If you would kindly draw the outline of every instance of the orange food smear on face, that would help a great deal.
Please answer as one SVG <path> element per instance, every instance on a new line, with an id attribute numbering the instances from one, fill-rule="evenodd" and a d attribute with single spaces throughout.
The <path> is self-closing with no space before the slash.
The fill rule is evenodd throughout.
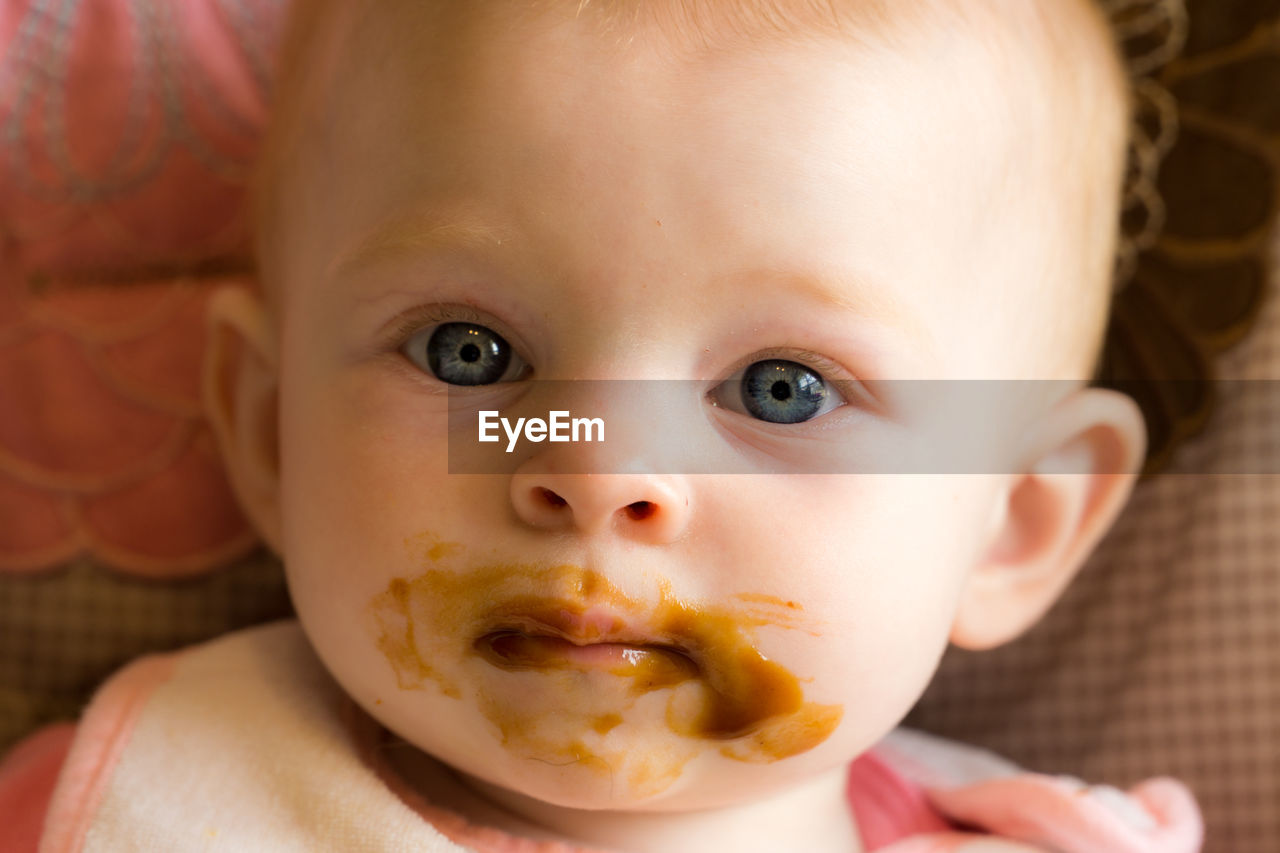
<path id="1" fill-rule="evenodd" d="M 493 564 L 452 571 L 429 570 L 412 579 L 396 578 L 370 602 L 379 647 L 391 665 L 401 689 L 424 689 L 430 682 L 448 696 L 460 696 L 456 672 L 463 667 L 481 679 L 505 679 L 497 690 L 481 691 L 478 704 L 509 749 L 544 762 L 599 768 L 611 774 L 624 765 L 627 782 L 647 793 L 658 793 L 677 779 L 684 764 L 714 742 L 725 757 L 760 764 L 779 760 L 811 750 L 833 733 L 843 714 L 842 706 L 807 702 L 798 677 L 757 650 L 750 633 L 757 627 L 804 628 L 798 604 L 762 595 L 741 596 L 742 604 L 696 606 L 675 597 L 665 585 L 656 604 L 630 598 L 598 572 L 570 565 Z M 676 737 L 667 752 L 627 748 L 628 711 L 666 689 L 665 713 L 656 715 Z M 453 552 L 438 543 L 425 552 L 430 560 Z"/>
<path id="2" fill-rule="evenodd" d="M 460 550 L 460 546 L 454 543 L 435 543 L 427 552 L 428 559 L 437 560 L 443 557 L 450 556 Z"/>
<path id="3" fill-rule="evenodd" d="M 593 729 L 600 734 L 606 734 L 613 729 L 622 723 L 622 715 L 615 713 L 601 715 L 593 721 Z"/>

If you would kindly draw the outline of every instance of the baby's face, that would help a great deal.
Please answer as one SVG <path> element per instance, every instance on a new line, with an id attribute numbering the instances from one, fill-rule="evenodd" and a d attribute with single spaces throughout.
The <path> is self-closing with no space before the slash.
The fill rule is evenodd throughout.
<path id="1" fill-rule="evenodd" d="M 565 807 L 684 810 L 740 801 L 839 770 L 893 727 L 922 692 L 948 639 L 972 567 L 986 555 L 1006 476 L 821 474 L 824 459 L 883 453 L 917 428 L 883 379 L 1012 378 L 1034 373 L 1038 357 L 1018 312 L 1047 252 L 1017 206 L 992 190 L 1017 131 L 991 112 L 993 76 L 964 45 L 933 44 L 899 57 L 835 40 L 686 55 L 605 39 L 570 10 L 518 25 L 473 17 L 398 37 L 408 22 L 378 21 L 358 41 L 377 53 L 339 81 L 310 145 L 319 168 L 296 209 L 298 238 L 287 245 L 280 339 L 283 551 L 298 612 L 321 657 L 349 693 L 394 732 L 478 782 Z M 593 385 L 592 410 L 622 437 L 609 444 L 523 444 L 505 474 L 448 474 L 448 444 L 475 438 L 478 411 L 512 404 L 537 380 L 683 379 L 696 392 L 682 439 L 703 458 L 734 458 L 741 474 L 693 474 L 653 467 L 644 425 L 611 420 L 610 384 Z M 761 377 L 769 396 L 799 421 L 779 424 L 734 396 L 743 378 Z M 805 384 L 822 392 L 812 411 L 796 402 Z M 453 381 L 483 382 L 451 394 Z"/>

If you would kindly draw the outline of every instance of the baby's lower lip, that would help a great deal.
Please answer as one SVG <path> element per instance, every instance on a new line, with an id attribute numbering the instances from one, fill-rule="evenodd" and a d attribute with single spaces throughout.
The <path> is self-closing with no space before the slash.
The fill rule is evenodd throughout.
<path id="1" fill-rule="evenodd" d="M 536 634 L 519 631 L 496 631 L 481 637 L 475 644 L 477 651 L 492 665 L 508 670 L 563 670 L 568 669 L 599 672 L 636 679 L 647 689 L 672 685 L 697 676 L 699 668 L 681 650 L 667 646 L 624 642 L 602 642 L 578 644 L 557 636 Z"/>

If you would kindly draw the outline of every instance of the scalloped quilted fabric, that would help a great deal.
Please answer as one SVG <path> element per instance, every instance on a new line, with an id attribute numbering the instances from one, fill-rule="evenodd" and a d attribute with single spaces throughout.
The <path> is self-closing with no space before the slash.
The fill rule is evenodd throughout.
<path id="1" fill-rule="evenodd" d="M 245 187 L 267 114 L 269 70 L 284 9 L 282 0 L 6 0 L 0 7 L 0 572 L 46 569 L 83 555 L 124 572 L 156 577 L 201 573 L 249 552 L 257 540 L 237 509 L 200 410 L 199 386 L 204 304 L 211 289 L 248 269 Z"/>

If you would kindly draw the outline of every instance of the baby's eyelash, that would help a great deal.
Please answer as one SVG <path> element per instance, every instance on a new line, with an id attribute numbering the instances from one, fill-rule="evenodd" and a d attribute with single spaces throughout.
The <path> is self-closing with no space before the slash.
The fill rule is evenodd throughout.
<path id="1" fill-rule="evenodd" d="M 849 404 L 878 405 L 875 393 L 843 366 L 830 358 L 811 351 L 781 347 L 773 347 L 753 353 L 737 362 L 727 375 L 732 376 L 742 371 L 755 362 L 774 359 L 797 362 L 821 375 L 825 382 L 837 389 Z"/>
<path id="2" fill-rule="evenodd" d="M 797 362 L 814 371 L 833 383 L 851 383 L 856 381 L 849 371 L 836 362 L 827 357 L 808 351 L 791 349 L 784 347 L 776 347 L 755 352 L 739 361 L 729 373 L 734 374 L 759 361 L 775 359 Z"/>
<path id="3" fill-rule="evenodd" d="M 431 304 L 410 309 L 392 321 L 394 325 L 387 335 L 387 345 L 397 348 L 422 329 L 448 322 L 461 322 L 474 323 L 488 326 L 493 324 L 473 309 L 463 305 L 449 305 Z"/>
<path id="4" fill-rule="evenodd" d="M 814 353 L 794 353 L 792 359 L 808 367 L 821 375 L 827 380 L 838 383 L 853 380 L 846 370 L 834 361 L 824 356 Z"/>

